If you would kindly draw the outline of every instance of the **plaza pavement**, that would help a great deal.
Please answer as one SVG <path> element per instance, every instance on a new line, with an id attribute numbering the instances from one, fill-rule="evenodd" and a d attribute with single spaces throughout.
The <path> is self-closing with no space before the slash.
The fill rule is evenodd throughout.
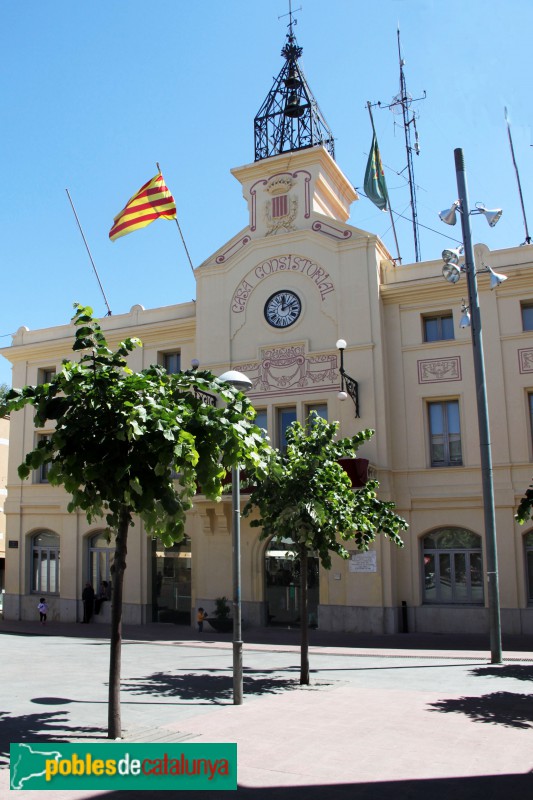
<path id="1" fill-rule="evenodd" d="M 126 742 L 238 742 L 238 792 L 164 792 L 162 798 L 217 800 L 234 796 L 251 800 L 369 800 L 442 800 L 495 800 L 519 793 L 522 798 L 533 798 L 533 637 L 504 638 L 504 664 L 491 666 L 487 638 L 409 634 L 366 636 L 310 631 L 311 686 L 299 687 L 299 630 L 266 629 L 244 630 L 244 704 L 236 707 L 232 702 L 232 636 L 171 625 L 150 625 L 124 629 L 122 668 L 122 723 Z M 0 799 L 8 798 L 8 742 L 105 742 L 107 718 L 108 631 L 107 626 L 0 621 L 0 649 L 2 668 L 0 716 Z M 130 800 L 155 794 L 145 791 L 79 791 L 19 791 L 10 795 L 17 800 L 87 800 L 98 797 L 107 800 Z"/>

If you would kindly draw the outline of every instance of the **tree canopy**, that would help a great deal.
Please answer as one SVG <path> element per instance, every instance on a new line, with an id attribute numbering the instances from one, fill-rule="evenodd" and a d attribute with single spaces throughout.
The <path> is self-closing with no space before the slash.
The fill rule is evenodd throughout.
<path id="1" fill-rule="evenodd" d="M 313 412 L 307 426 L 295 423 L 287 430 L 287 447 L 285 452 L 273 451 L 270 457 L 267 476 L 254 488 L 243 513 L 248 516 L 256 506 L 260 516 L 250 522 L 250 526 L 261 527 L 260 539 L 273 537 L 292 541 L 297 549 L 300 544 L 318 553 L 322 564 L 328 570 L 331 566 L 331 551 L 346 559 L 349 555 L 344 543 L 350 540 L 355 542 L 358 549 L 367 550 L 377 534 L 382 533 L 399 546 L 403 546 L 399 531 L 408 527 L 406 521 L 394 513 L 394 503 L 381 500 L 377 497 L 378 481 L 368 481 L 364 487 L 354 491 L 347 473 L 339 462 L 342 458 L 354 457 L 360 446 L 371 438 L 374 432 L 370 428 L 352 436 L 335 441 L 339 422 L 327 422 Z"/>
<path id="2" fill-rule="evenodd" d="M 117 529 L 121 509 L 126 507 L 142 519 L 148 533 L 160 537 L 167 546 L 182 537 L 186 513 L 198 488 L 211 500 L 220 497 L 225 476 L 231 465 L 239 461 L 252 473 L 264 466 L 268 448 L 254 422 L 255 412 L 246 397 L 208 372 L 191 370 L 169 375 L 162 366 L 152 365 L 138 374 L 128 368 L 126 358 L 141 342 L 135 338 L 127 338 L 112 352 L 99 325 L 92 317 L 92 309 L 76 304 L 73 320 L 76 328 L 73 350 L 81 353 L 80 361 L 66 360 L 49 383 L 10 390 L 7 395 L 7 407 L 11 412 L 28 404 L 35 406 L 35 426 L 42 428 L 55 421 L 55 429 L 28 454 L 18 471 L 22 480 L 44 464 L 50 464 L 46 477 L 51 485 L 62 485 L 71 496 L 68 510 L 82 510 L 89 519 L 104 516 L 110 529 Z M 223 402 L 215 406 L 210 401 L 212 392 Z"/>
<path id="3" fill-rule="evenodd" d="M 379 532 L 399 546 L 404 546 L 398 531 L 407 528 L 407 522 L 394 513 L 394 503 L 380 500 L 377 496 L 378 481 L 370 481 L 361 489 L 354 491 L 349 477 L 339 461 L 344 458 L 354 457 L 359 447 L 373 436 L 373 430 L 365 430 L 350 438 L 335 440 L 339 422 L 329 423 L 313 412 L 306 427 L 296 422 L 286 431 L 287 446 L 285 452 L 275 451 L 271 454 L 266 478 L 256 485 L 244 510 L 245 516 L 257 509 L 260 515 L 249 523 L 253 527 L 261 527 L 260 539 L 273 538 L 287 550 L 287 542 L 298 555 L 300 562 L 300 607 L 301 653 L 300 684 L 309 684 L 307 560 L 309 552 L 316 551 L 324 568 L 332 568 L 331 552 L 347 560 L 349 556 L 345 543 L 353 540 L 358 549 L 367 550 Z"/>

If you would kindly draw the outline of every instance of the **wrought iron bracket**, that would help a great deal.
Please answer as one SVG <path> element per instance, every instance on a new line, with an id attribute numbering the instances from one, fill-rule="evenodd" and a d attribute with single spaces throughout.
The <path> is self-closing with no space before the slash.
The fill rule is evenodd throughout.
<path id="1" fill-rule="evenodd" d="M 338 347 L 340 355 L 340 362 L 339 371 L 341 378 L 341 392 L 345 392 L 350 396 L 354 403 L 355 407 L 355 417 L 360 419 L 359 393 L 358 382 L 347 374 L 344 368 L 344 349 L 347 343 L 343 340 L 339 340 L 338 345 L 343 345 Z"/>
<path id="2" fill-rule="evenodd" d="M 355 417 L 360 418 L 358 382 L 350 376 L 343 370 L 340 370 L 341 378 L 341 392 L 345 389 L 353 401 L 355 406 Z"/>

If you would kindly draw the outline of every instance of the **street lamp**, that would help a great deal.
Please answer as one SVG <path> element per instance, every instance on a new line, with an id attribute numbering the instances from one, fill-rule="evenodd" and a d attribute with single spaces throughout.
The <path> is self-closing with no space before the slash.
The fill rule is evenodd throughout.
<path id="1" fill-rule="evenodd" d="M 480 445 L 483 501 L 486 539 L 489 621 L 490 633 L 491 663 L 502 663 L 501 627 L 496 532 L 491 447 L 486 389 L 480 308 L 478 301 L 477 281 L 469 217 L 474 214 L 483 214 L 492 228 L 502 215 L 501 209 L 489 211 L 481 204 L 476 204 L 476 209 L 470 211 L 463 151 L 459 148 L 454 151 L 457 184 L 459 197 L 451 208 L 440 213 L 441 220 L 453 226 L 456 221 L 456 211 L 460 211 L 464 246 L 457 251 L 446 250 L 442 253 L 444 261 L 443 276 L 452 283 L 457 283 L 462 272 L 466 273 L 469 301 L 468 306 L 463 302 L 461 327 L 466 327 L 470 323 L 473 351 Z M 486 267 L 481 272 L 491 272 L 491 288 L 494 288 L 507 278 Z M 459 257 L 464 255 L 464 265 L 459 265 Z"/>
<path id="2" fill-rule="evenodd" d="M 346 400 L 349 394 L 353 401 L 355 406 L 355 417 L 360 418 L 359 403 L 358 382 L 347 374 L 344 368 L 344 351 L 348 343 L 343 339 L 339 339 L 336 343 L 336 347 L 339 351 L 340 355 L 340 362 L 339 371 L 341 378 L 341 387 L 337 396 L 339 400 L 343 401 Z"/>
<path id="3" fill-rule="evenodd" d="M 232 469 L 232 540 L 233 584 L 233 701 L 236 706 L 243 703 L 242 613 L 241 598 L 241 566 L 240 543 L 240 469 L 237 463 Z M 252 386 L 251 380 L 245 375 L 235 370 L 231 370 L 221 375 L 219 379 L 228 383 L 240 391 L 249 390 Z"/>

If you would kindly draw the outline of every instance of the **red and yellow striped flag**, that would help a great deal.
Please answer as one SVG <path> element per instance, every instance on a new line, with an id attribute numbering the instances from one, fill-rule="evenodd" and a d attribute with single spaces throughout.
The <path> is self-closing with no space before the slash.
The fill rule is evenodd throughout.
<path id="1" fill-rule="evenodd" d="M 123 210 L 115 216 L 113 225 L 109 233 L 109 238 L 113 241 L 122 236 L 148 225 L 159 217 L 166 219 L 177 219 L 177 213 L 175 201 L 164 180 L 162 174 L 158 173 L 155 177 L 142 186 L 140 190 L 129 200 Z"/>

